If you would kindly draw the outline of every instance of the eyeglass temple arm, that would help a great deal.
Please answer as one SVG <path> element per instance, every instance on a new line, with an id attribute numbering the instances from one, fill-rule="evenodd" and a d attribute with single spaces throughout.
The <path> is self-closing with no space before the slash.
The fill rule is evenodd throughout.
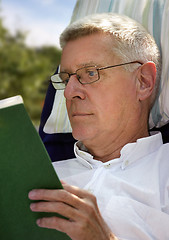
<path id="1" fill-rule="evenodd" d="M 104 69 L 116 67 L 125 65 L 137 63 L 142 65 L 144 64 L 139 61 L 134 61 L 132 62 L 124 63 L 111 66 L 104 67 L 98 68 L 96 69 L 99 70 L 103 70 Z"/>

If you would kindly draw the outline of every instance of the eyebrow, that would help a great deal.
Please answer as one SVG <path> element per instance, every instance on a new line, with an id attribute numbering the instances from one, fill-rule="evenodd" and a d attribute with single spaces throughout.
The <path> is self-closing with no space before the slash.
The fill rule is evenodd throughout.
<path id="1" fill-rule="evenodd" d="M 95 66 L 99 67 L 103 66 L 103 65 L 99 63 L 99 64 L 95 62 L 91 61 L 89 62 L 77 65 L 77 67 L 81 68 L 82 67 Z"/>
<path id="2" fill-rule="evenodd" d="M 101 67 L 103 67 L 103 64 L 99 64 L 95 62 L 91 61 L 89 62 L 88 62 L 76 65 L 76 70 L 80 68 L 92 66 Z M 68 70 L 63 69 L 59 72 L 70 72 L 68 73 L 73 72 Z"/>

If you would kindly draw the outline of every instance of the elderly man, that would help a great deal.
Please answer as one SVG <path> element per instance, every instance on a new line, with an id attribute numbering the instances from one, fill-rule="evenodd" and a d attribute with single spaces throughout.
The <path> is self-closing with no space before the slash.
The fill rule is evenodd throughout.
<path id="1" fill-rule="evenodd" d="M 72 240 L 89 240 L 138 239 L 147 240 L 154 239 L 165 240 L 169 239 L 169 144 L 162 144 L 162 138 L 160 133 L 151 136 L 148 130 L 148 123 L 149 113 L 157 95 L 160 78 L 161 65 L 160 54 L 154 40 L 141 25 L 127 17 L 109 13 L 93 15 L 78 21 L 68 27 L 61 35 L 61 46 L 63 50 L 61 59 L 60 72 L 52 77 L 53 84 L 58 89 L 63 89 L 68 113 L 72 128 L 72 133 L 77 142 L 74 147 L 76 158 L 54 163 L 56 171 L 63 183 L 64 190 L 34 190 L 29 193 L 29 199 L 41 201 L 31 204 L 31 211 L 50 212 L 57 212 L 68 219 L 54 217 L 39 219 L 36 223 L 41 227 L 57 229 L 68 234 Z"/>

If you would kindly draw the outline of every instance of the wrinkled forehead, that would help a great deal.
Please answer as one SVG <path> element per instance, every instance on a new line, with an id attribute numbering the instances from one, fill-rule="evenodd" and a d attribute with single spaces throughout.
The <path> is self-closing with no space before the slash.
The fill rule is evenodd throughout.
<path id="1" fill-rule="evenodd" d="M 104 65 L 111 62 L 111 65 L 114 61 L 118 60 L 116 55 L 115 55 L 113 50 L 114 44 L 113 40 L 108 34 L 96 33 L 98 34 L 93 34 L 85 36 L 80 37 L 74 40 L 71 40 L 67 42 L 62 51 L 61 62 L 61 68 L 63 69 L 68 66 L 71 65 L 75 65 L 79 67 L 82 67 L 90 64 L 94 65 L 95 64 L 100 65 Z"/>

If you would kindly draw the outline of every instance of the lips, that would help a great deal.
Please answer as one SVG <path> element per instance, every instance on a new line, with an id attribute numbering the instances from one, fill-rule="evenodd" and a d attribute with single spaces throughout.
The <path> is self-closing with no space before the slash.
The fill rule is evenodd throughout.
<path id="1" fill-rule="evenodd" d="M 93 115 L 93 114 L 88 113 L 84 113 L 76 112 L 78 113 L 74 113 L 73 112 L 72 117 L 79 117 L 77 116 L 81 117 Z"/>

